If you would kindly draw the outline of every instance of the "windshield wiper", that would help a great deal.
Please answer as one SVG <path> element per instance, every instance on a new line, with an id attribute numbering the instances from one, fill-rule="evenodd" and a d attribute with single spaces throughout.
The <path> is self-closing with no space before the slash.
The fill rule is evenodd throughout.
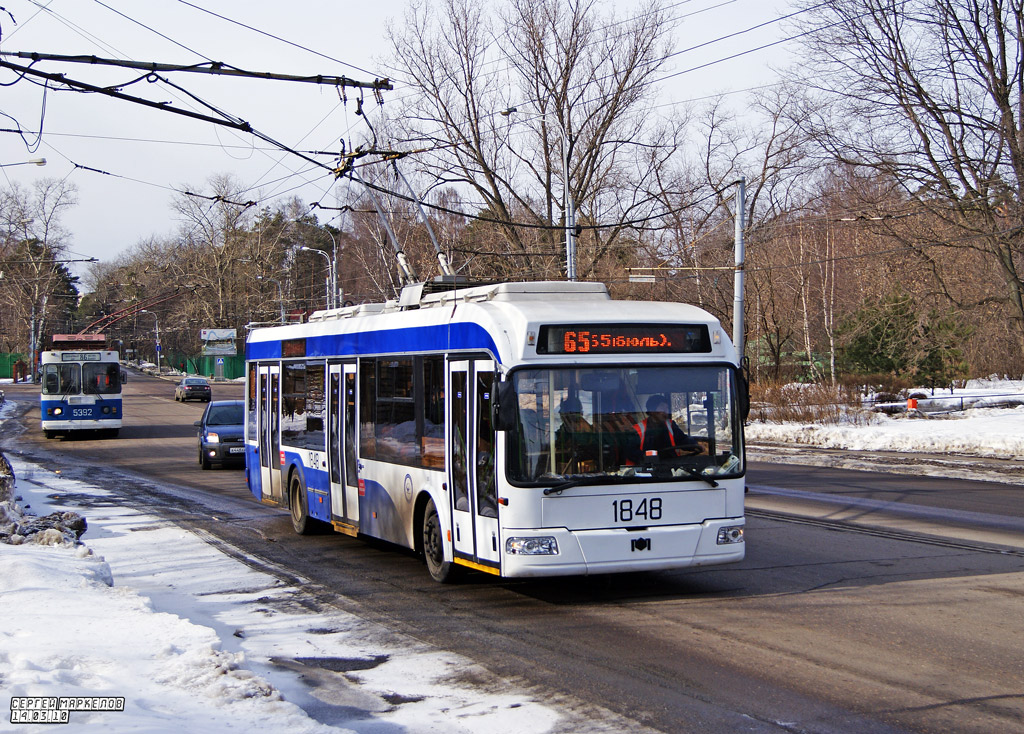
<path id="1" fill-rule="evenodd" d="M 560 493 L 565 490 L 578 486 L 583 486 L 610 483 L 614 483 L 613 475 L 603 475 L 584 476 L 580 476 L 569 479 L 558 485 L 544 489 L 543 494 L 547 496 L 551 494 Z"/>
<path id="2" fill-rule="evenodd" d="M 719 484 L 716 480 L 709 476 L 704 474 L 695 467 L 685 466 L 675 467 L 681 469 L 694 479 L 698 479 L 707 482 L 712 487 L 718 488 Z"/>

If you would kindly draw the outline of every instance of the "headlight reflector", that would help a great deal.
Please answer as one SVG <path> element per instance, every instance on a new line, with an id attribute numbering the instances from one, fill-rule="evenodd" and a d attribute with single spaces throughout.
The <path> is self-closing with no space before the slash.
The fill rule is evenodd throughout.
<path id="1" fill-rule="evenodd" d="M 511 537 L 506 540 L 505 550 L 507 554 L 514 555 L 557 555 L 559 552 L 556 539 L 554 537 L 547 536 L 543 537 Z"/>
<path id="2" fill-rule="evenodd" d="M 744 526 L 728 526 L 719 529 L 717 535 L 717 544 L 721 545 L 728 544 L 740 543 L 744 542 Z"/>

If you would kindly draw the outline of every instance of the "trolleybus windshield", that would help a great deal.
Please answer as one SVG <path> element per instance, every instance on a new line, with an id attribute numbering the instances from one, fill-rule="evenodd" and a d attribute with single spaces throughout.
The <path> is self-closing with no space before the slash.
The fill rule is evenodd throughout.
<path id="1" fill-rule="evenodd" d="M 574 367 L 514 370 L 510 376 L 515 390 L 516 418 L 507 436 L 507 476 L 515 485 L 551 485 L 573 480 L 586 484 L 645 481 L 692 480 L 739 475 L 743 470 L 742 429 L 737 409 L 735 370 L 731 365 L 663 365 L 586 368 Z"/>

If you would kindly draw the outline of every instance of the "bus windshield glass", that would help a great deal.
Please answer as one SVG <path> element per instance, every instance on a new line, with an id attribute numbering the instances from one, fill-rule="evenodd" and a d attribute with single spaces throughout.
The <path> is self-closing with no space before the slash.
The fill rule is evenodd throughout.
<path id="1" fill-rule="evenodd" d="M 121 391 L 120 382 L 120 365 L 114 362 L 98 363 L 88 362 L 82 365 L 83 378 L 83 393 L 88 394 L 96 394 L 100 395 L 111 394 L 117 394 Z"/>
<path id="2" fill-rule="evenodd" d="M 519 486 L 544 485 L 586 480 L 586 484 L 622 481 L 701 480 L 713 483 L 718 478 L 740 475 L 743 471 L 742 429 L 737 408 L 735 369 L 730 365 L 662 365 L 585 368 L 574 367 L 514 370 L 511 375 L 518 407 L 514 425 L 510 427 L 507 448 L 507 477 Z"/>
<path id="3" fill-rule="evenodd" d="M 62 395 L 79 394 L 81 390 L 81 366 L 76 363 L 66 363 L 56 364 L 52 363 L 42 365 L 42 395 Z"/>

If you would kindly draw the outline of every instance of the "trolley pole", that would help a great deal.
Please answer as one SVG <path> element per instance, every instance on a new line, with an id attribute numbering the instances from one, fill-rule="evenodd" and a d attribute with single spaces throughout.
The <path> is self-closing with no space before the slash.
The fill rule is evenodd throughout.
<path id="1" fill-rule="evenodd" d="M 742 362 L 744 350 L 744 265 L 745 258 L 744 239 L 745 197 L 745 177 L 741 177 L 736 183 L 738 187 L 735 221 L 735 250 L 734 295 L 733 340 L 740 361 Z"/>

